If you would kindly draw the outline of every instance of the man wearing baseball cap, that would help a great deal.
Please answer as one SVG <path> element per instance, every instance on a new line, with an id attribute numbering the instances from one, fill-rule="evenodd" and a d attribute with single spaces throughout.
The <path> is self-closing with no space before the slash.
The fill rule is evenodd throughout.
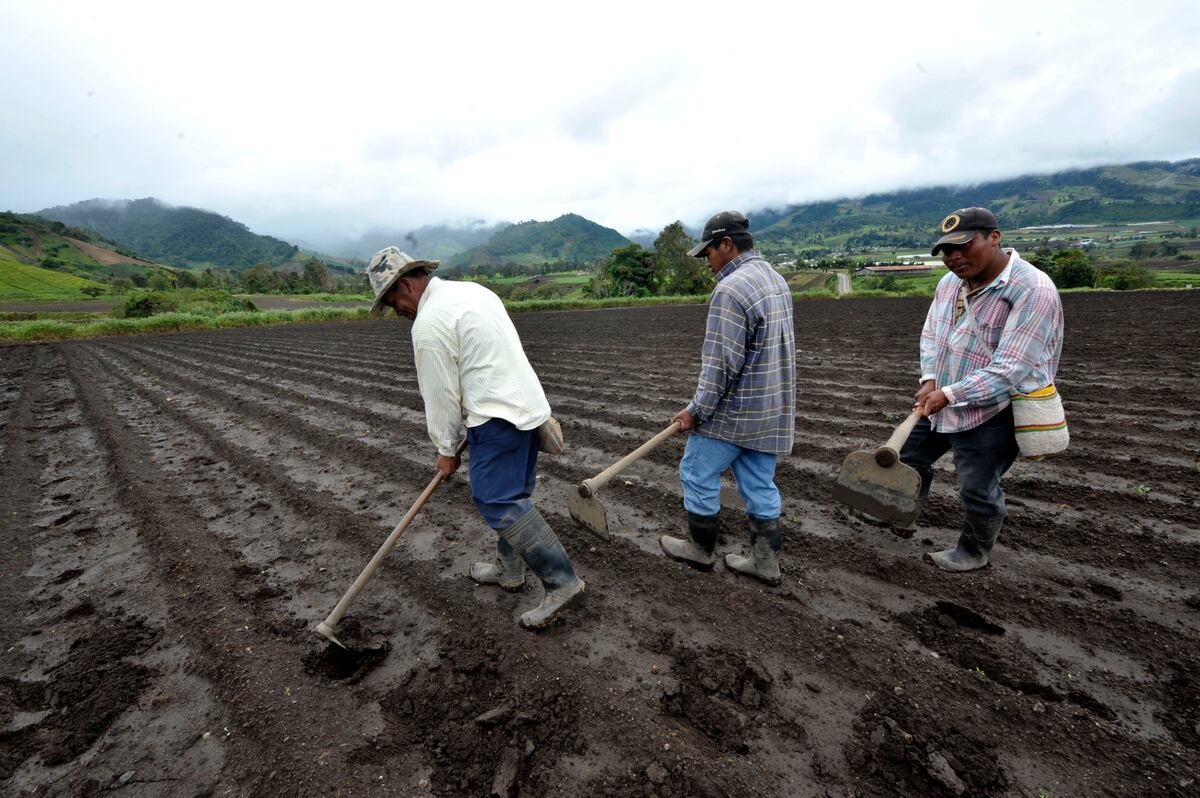
<path id="1" fill-rule="evenodd" d="M 526 564 L 539 577 L 545 591 L 540 605 L 520 616 L 521 627 L 538 630 L 553 623 L 564 608 L 582 596 L 585 587 L 556 535 L 529 500 L 536 485 L 536 466 L 540 445 L 539 428 L 550 419 L 550 409 L 537 376 L 529 363 L 516 331 L 497 295 L 473 282 L 448 281 L 432 276 L 438 261 L 415 260 L 395 247 L 387 247 L 372 258 L 366 270 L 376 299 L 370 312 L 377 317 L 391 307 L 397 315 L 413 320 L 411 332 L 419 388 L 424 401 L 429 435 L 438 452 L 436 467 L 447 478 L 461 465 L 455 451 L 466 430 L 472 498 L 482 516 L 498 535 L 495 561 L 474 563 L 469 571 L 474 582 L 516 592 L 524 588 Z"/>
<path id="2" fill-rule="evenodd" d="M 915 407 L 923 414 L 901 451 L 901 461 L 915 468 L 922 477 L 922 501 L 928 493 L 935 461 L 952 450 L 965 513 L 962 531 L 955 547 L 926 556 L 943 571 L 971 571 L 986 565 L 1007 513 L 1000 481 L 1018 454 L 1010 394 L 1032 392 L 1055 381 L 1064 332 L 1062 309 L 1056 287 L 1047 275 L 1021 258 L 1015 249 L 1001 247 L 1002 235 L 996 217 L 986 208 L 972 207 L 953 211 L 939 224 L 931 254 L 940 254 L 949 271 L 939 282 L 922 331 L 920 346 L 921 386 L 915 396 Z"/>
<path id="3" fill-rule="evenodd" d="M 738 490 L 745 503 L 750 531 L 750 557 L 726 554 L 726 567 L 774 586 L 782 580 L 779 565 L 781 499 L 774 481 L 777 455 L 790 453 L 793 445 L 795 397 L 795 351 L 791 293 L 785 280 L 754 250 L 748 219 L 738 211 L 715 214 L 704 227 L 700 242 L 688 254 L 705 258 L 717 281 L 710 300 L 698 384 L 692 401 L 672 419 L 691 432 L 679 468 L 688 523 L 686 540 L 663 535 L 659 543 L 669 557 L 707 571 L 716 563 L 715 548 L 720 527 L 720 476 L 732 468 Z"/>

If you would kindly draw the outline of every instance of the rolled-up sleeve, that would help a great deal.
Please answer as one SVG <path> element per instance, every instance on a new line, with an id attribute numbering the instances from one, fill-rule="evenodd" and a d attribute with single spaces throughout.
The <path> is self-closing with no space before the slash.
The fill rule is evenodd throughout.
<path id="1" fill-rule="evenodd" d="M 424 399 L 428 433 L 439 454 L 445 456 L 453 456 L 463 435 L 463 413 L 458 362 L 453 353 L 445 349 L 433 347 L 420 347 L 415 350 L 414 355 L 420 393 Z"/>
<path id="2" fill-rule="evenodd" d="M 687 409 L 700 425 L 712 417 L 720 402 L 738 378 L 745 364 L 747 332 L 747 313 L 732 292 L 719 290 L 713 294 L 707 319 L 705 338 L 703 344 L 700 376 L 695 394 Z"/>
<path id="3" fill-rule="evenodd" d="M 936 301 L 930 305 L 920 338 L 920 376 L 921 382 L 935 379 L 937 371 L 937 316 L 940 306 Z"/>

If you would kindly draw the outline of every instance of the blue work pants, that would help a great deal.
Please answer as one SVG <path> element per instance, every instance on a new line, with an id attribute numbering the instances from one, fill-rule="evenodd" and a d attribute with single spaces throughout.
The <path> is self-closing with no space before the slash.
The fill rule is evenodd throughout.
<path id="1" fill-rule="evenodd" d="M 756 519 L 767 520 L 779 517 L 781 509 L 780 493 L 774 482 L 777 456 L 749 449 L 727 442 L 694 433 L 689 436 L 679 468 L 685 507 L 688 512 L 704 516 L 716 516 L 720 511 L 720 476 L 728 469 L 732 469 L 738 490 L 746 506 L 747 514 Z"/>
<path id="2" fill-rule="evenodd" d="M 490 527 L 498 531 L 508 528 L 532 509 L 530 497 L 536 486 L 536 465 L 541 443 L 537 429 L 522 431 L 505 419 L 493 418 L 481 425 L 467 429 L 467 439 L 469 450 L 469 470 L 472 498 L 477 508 Z"/>

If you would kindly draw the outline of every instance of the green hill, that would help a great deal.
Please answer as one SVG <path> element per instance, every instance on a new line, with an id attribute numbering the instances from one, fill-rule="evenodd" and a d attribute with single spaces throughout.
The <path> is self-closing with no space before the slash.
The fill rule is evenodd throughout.
<path id="1" fill-rule="evenodd" d="M 0 214 L 0 260 L 26 267 L 20 273 L 37 276 L 29 282 L 11 280 L 5 290 L 11 295 L 15 285 L 25 285 L 36 294 L 45 293 L 37 285 L 50 279 L 44 273 L 62 275 L 84 280 L 89 285 L 118 278 L 129 278 L 139 282 L 158 272 L 170 272 L 168 268 L 146 260 L 89 230 L 71 227 L 59 221 L 53 221 L 34 216 L 6 212 Z M 58 281 L 55 285 L 77 285 L 69 281 Z M 28 272 L 27 268 L 36 268 L 37 272 Z"/>
<path id="2" fill-rule="evenodd" d="M 550 222 L 527 221 L 501 229 L 485 243 L 454 256 L 446 265 L 452 269 L 470 269 L 474 267 L 494 267 L 506 264 L 542 264 L 585 265 L 609 256 L 614 248 L 630 245 L 630 241 L 613 229 L 604 227 L 576 214 L 565 214 Z"/>
<path id="3" fill-rule="evenodd" d="M 766 249 L 797 252 L 860 249 L 875 247 L 922 247 L 928 244 L 933 227 L 951 210 L 972 205 L 988 207 L 996 213 L 1005 230 L 1035 225 L 1120 223 L 1165 220 L 1200 220 L 1200 158 L 1176 162 L 1147 162 L 1021 177 L 971 186 L 927 188 L 763 210 L 749 214 L 755 238 Z"/>
<path id="4" fill-rule="evenodd" d="M 253 233 L 245 225 L 215 213 L 190 207 L 174 207 L 153 198 L 134 200 L 107 200 L 95 199 L 40 211 L 37 215 L 93 230 L 110 239 L 160 262 L 187 268 L 215 266 L 239 270 L 264 261 L 277 265 L 294 259 L 299 251 L 295 246 L 279 239 Z"/>

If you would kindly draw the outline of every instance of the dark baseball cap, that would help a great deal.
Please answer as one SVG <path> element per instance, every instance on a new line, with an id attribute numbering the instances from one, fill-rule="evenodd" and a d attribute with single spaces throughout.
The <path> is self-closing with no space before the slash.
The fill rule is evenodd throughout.
<path id="1" fill-rule="evenodd" d="M 940 237 L 936 240 L 932 248 L 932 255 L 936 256 L 943 245 L 964 245 L 972 239 L 976 232 L 999 229 L 998 221 L 994 214 L 985 208 L 979 207 L 969 207 L 956 210 L 945 217 L 939 226 L 937 233 Z"/>
<path id="2" fill-rule="evenodd" d="M 700 243 L 688 251 L 688 256 L 694 257 L 701 256 L 704 252 L 714 241 L 736 233 L 747 233 L 749 229 L 749 221 L 745 215 L 736 211 L 725 211 L 717 214 L 710 218 L 703 229 Z"/>

